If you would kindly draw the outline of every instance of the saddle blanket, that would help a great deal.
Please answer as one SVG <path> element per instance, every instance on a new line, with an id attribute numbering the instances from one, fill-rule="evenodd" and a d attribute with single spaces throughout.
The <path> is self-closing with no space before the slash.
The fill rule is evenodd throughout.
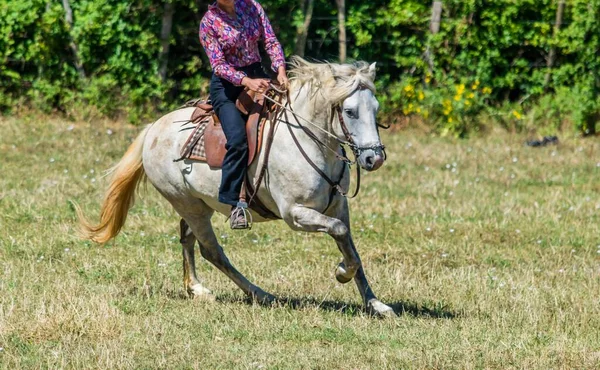
<path id="1" fill-rule="evenodd" d="M 180 159 L 188 159 L 202 161 L 206 161 L 206 156 L 204 136 L 208 124 L 212 121 L 210 116 L 204 116 L 201 120 L 191 123 L 196 123 L 196 125 L 180 151 Z"/>
<path id="2" fill-rule="evenodd" d="M 214 112 L 212 106 L 205 101 L 198 99 L 186 103 L 185 107 L 195 107 L 188 123 L 196 125 L 180 151 L 180 160 L 187 159 L 203 161 L 213 168 L 221 168 L 226 152 L 226 139 L 219 121 Z M 241 113 L 248 116 L 245 126 L 248 144 L 248 166 L 251 164 L 261 149 L 266 122 L 271 120 L 277 115 L 276 106 L 265 104 L 265 98 L 262 96 L 254 100 L 255 93 L 244 91 L 237 99 L 236 106 Z"/>

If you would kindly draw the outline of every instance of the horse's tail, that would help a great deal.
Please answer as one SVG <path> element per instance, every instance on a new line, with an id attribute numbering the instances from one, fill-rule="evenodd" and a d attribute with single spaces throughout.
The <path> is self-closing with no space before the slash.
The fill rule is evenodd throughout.
<path id="1" fill-rule="evenodd" d="M 133 206 L 135 197 L 135 192 L 140 182 L 144 177 L 145 173 L 142 162 L 143 143 L 150 125 L 148 125 L 139 135 L 129 147 L 127 151 L 120 161 L 107 172 L 111 177 L 110 184 L 105 196 L 101 209 L 100 222 L 96 225 L 91 224 L 85 217 L 81 209 L 76 205 L 75 207 L 80 223 L 82 237 L 98 243 L 105 243 L 117 235 L 120 231 L 126 220 L 129 209 Z"/>

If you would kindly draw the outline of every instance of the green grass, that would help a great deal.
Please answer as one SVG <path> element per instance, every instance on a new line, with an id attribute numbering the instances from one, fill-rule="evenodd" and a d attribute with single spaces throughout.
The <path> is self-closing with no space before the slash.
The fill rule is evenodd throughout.
<path id="1" fill-rule="evenodd" d="M 390 157 L 380 171 L 364 175 L 361 195 L 350 201 L 354 237 L 375 293 L 398 311 L 399 317 L 391 320 L 374 319 L 363 314 L 356 286 L 336 283 L 333 269 L 341 257 L 332 240 L 324 235 L 291 232 L 282 222 L 257 225 L 249 232 L 230 232 L 222 216 L 214 216 L 216 231 L 234 264 L 255 283 L 283 299 L 274 308 L 248 303 L 236 286 L 206 261 L 198 260 L 198 271 L 206 286 L 216 294 L 217 302 L 186 299 L 182 282 L 181 253 L 177 238 L 178 216 L 151 186 L 138 199 L 120 236 L 103 247 L 76 238 L 76 219 L 70 200 L 77 201 L 95 220 L 106 182 L 101 173 L 119 159 L 139 128 L 109 122 L 75 123 L 43 118 L 1 118 L 0 127 L 0 368 L 273 368 L 364 369 L 387 368 L 600 368 L 600 143 L 595 139 L 570 139 L 548 148 L 524 147 L 525 137 L 498 133 L 466 141 L 429 137 L 408 131 L 383 136 Z"/>

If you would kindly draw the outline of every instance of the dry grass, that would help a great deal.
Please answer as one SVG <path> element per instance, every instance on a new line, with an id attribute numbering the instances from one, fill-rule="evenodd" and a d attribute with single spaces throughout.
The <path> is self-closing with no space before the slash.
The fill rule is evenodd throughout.
<path id="1" fill-rule="evenodd" d="M 340 256 L 333 242 L 326 236 L 294 233 L 280 223 L 258 225 L 250 232 L 230 232 L 221 216 L 214 218 L 217 231 L 233 262 L 254 282 L 284 299 L 277 307 L 263 307 L 247 303 L 239 290 L 212 266 L 201 260 L 198 273 L 217 296 L 217 303 L 184 298 L 176 215 L 152 188 L 139 198 L 121 235 L 111 244 L 98 247 L 75 237 L 75 215 L 69 201 L 78 201 L 87 213 L 96 217 L 105 183 L 100 173 L 119 159 L 139 129 L 108 122 L 76 123 L 52 120 L 2 118 L 0 122 L 0 366 L 4 368 L 319 368 L 323 369 L 418 368 L 600 368 L 600 146 L 596 139 L 564 141 L 560 146 L 534 149 L 523 146 L 524 137 L 497 133 L 468 141 L 455 141 L 402 132 L 384 138 L 390 158 L 382 170 L 365 176 L 362 194 L 351 202 L 355 237 L 375 292 L 400 313 L 396 320 L 377 320 L 362 314 L 355 286 L 337 284 L 332 274 Z"/>

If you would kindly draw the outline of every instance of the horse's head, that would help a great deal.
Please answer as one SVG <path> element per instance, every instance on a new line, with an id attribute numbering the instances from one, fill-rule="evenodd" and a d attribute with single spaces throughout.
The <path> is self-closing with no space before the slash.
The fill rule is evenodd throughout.
<path id="1" fill-rule="evenodd" d="M 376 117 L 379 107 L 379 103 L 373 93 L 369 88 L 359 88 L 341 102 L 338 114 L 340 116 L 340 128 L 351 144 L 358 163 L 362 168 L 368 171 L 374 171 L 380 168 L 385 160 L 385 156 L 384 147 L 381 142 L 378 130 Z M 374 70 L 374 64 L 369 67 Z"/>
<path id="2" fill-rule="evenodd" d="M 333 129 L 340 131 L 351 144 L 352 149 L 357 159 L 358 164 L 364 169 L 368 171 L 374 171 L 380 168 L 385 160 L 385 156 L 384 147 L 381 142 L 378 130 L 376 116 L 379 108 L 379 104 L 374 94 L 373 80 L 375 75 L 375 62 L 366 68 L 363 68 L 362 77 L 359 69 L 356 74 L 354 84 L 357 87 L 346 97 L 339 103 L 338 116 L 341 127 Z M 366 79 L 369 83 L 361 82 L 361 78 Z"/>
<path id="3" fill-rule="evenodd" d="M 348 142 L 357 158 L 358 165 L 368 171 L 374 171 L 381 167 L 385 159 L 384 147 L 380 140 L 376 118 L 379 104 L 375 96 L 375 86 L 374 81 L 376 68 L 374 63 L 370 65 L 364 62 L 357 62 L 350 64 L 322 63 L 311 63 L 299 57 L 294 57 L 291 62 L 294 67 L 291 71 L 293 88 L 299 90 L 307 87 L 306 95 L 314 112 L 324 111 L 330 114 L 330 126 L 326 128 L 334 133 L 338 139 Z"/>

